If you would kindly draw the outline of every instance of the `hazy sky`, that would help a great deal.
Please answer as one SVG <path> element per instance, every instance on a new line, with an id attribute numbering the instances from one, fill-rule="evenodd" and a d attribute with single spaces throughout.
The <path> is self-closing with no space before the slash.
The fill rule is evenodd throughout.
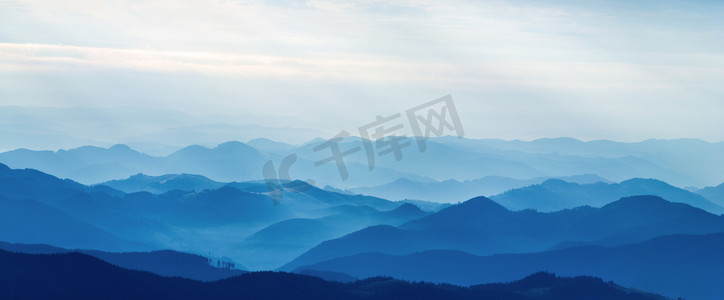
<path id="1" fill-rule="evenodd" d="M 720 1 L 451 1 L 147 1 L 134 0 L 96 1 L 0 0 L 0 106 L 105 107 L 138 107 L 159 110 L 171 109 L 195 116 L 226 115 L 226 120 L 238 117 L 237 124 L 256 123 L 311 128 L 331 135 L 342 129 L 353 132 L 379 115 L 390 115 L 451 93 L 468 137 L 518 139 L 567 136 L 585 139 L 641 140 L 651 138 L 691 137 L 724 142 L 724 2 Z"/>

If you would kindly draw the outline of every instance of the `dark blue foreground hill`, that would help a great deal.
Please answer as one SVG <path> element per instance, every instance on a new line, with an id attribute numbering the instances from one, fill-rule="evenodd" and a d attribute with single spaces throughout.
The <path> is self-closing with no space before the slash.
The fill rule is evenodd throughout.
<path id="1" fill-rule="evenodd" d="M 79 249 L 71 250 L 43 244 L 24 244 L 0 242 L 0 249 L 7 251 L 28 254 L 56 254 L 77 252 L 89 255 L 100 259 L 114 265 L 133 270 L 145 271 L 164 276 L 185 278 L 203 281 L 210 281 L 224 279 L 245 273 L 247 271 L 239 270 L 241 266 L 229 267 L 221 267 L 222 262 L 229 263 L 215 259 L 211 261 L 207 258 L 199 255 L 167 250 L 144 252 L 109 252 L 93 250 L 83 250 Z"/>
<path id="2" fill-rule="evenodd" d="M 244 299 L 467 299 L 619 299 L 627 300 L 665 299 L 659 296 L 628 289 L 591 277 L 559 278 L 551 274 L 537 273 L 522 280 L 507 284 L 495 284 L 475 286 L 469 288 L 421 283 L 413 283 L 381 277 L 348 283 L 329 282 L 315 277 L 294 274 L 268 272 L 250 273 L 224 280 L 207 283 L 179 278 L 163 277 L 145 272 L 133 271 L 114 266 L 93 257 L 78 253 L 43 255 L 20 254 L 0 250 L 0 293 L 0 298 L 21 299 Z"/>
<path id="3" fill-rule="evenodd" d="M 717 300 L 724 299 L 724 286 L 720 283 L 724 275 L 724 232 L 710 235 L 677 235 L 656 238 L 645 242 L 615 247 L 587 246 L 535 253 L 480 256 L 458 251 L 444 250 L 435 250 L 401 256 L 376 253 L 365 253 L 331 260 L 299 268 L 298 272 L 341 273 L 358 278 L 388 276 L 408 280 L 465 285 L 514 280 L 540 270 L 544 270 L 565 276 L 591 275 L 631 287 L 657 293 L 671 297 L 683 297 L 687 299 Z"/>

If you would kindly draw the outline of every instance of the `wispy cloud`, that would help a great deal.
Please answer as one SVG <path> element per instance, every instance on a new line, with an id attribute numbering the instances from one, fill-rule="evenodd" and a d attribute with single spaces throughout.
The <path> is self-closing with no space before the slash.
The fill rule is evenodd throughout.
<path id="1" fill-rule="evenodd" d="M 198 73 L 225 76 L 236 76 L 242 78 L 320 80 L 328 81 L 403 82 L 426 84 L 437 82 L 462 85 L 475 84 L 501 84 L 513 86 L 536 86 L 540 87 L 605 89 L 631 87 L 634 83 L 636 88 L 664 88 L 673 84 L 718 85 L 718 78 L 724 77 L 724 69 L 717 66 L 691 66 L 635 63 L 498 59 L 493 61 L 479 60 L 458 62 L 454 61 L 429 62 L 400 61 L 385 57 L 368 55 L 352 56 L 344 58 L 306 58 L 302 57 L 194 51 L 170 51 L 146 49 L 129 49 L 86 47 L 65 45 L 0 43 L 0 65 L 5 71 L 24 72 L 64 72 L 85 69 L 114 69 L 155 72 L 175 72 Z M 713 60 L 722 58 L 712 56 Z"/>
<path id="2" fill-rule="evenodd" d="M 0 104 L 110 105 L 110 99 L 126 99 L 114 94 L 132 93 L 135 103 L 152 106 L 172 105 L 176 108 L 193 112 L 203 105 L 228 112 L 228 106 L 236 106 L 262 114 L 288 110 L 282 114 L 318 116 L 316 111 L 351 110 L 340 114 L 353 121 L 352 113 L 395 112 L 425 95 L 429 98 L 452 92 L 472 119 L 488 118 L 468 126 L 472 135 L 515 137 L 570 135 L 585 136 L 567 129 L 597 126 L 606 134 L 590 134 L 591 138 L 623 135 L 624 128 L 641 127 L 638 136 L 691 136 L 690 131 L 711 139 L 724 139 L 722 134 L 695 124 L 682 111 L 706 121 L 721 111 L 722 81 L 724 74 L 724 12 L 719 2 L 682 3 L 667 1 L 644 5 L 625 1 L 584 2 L 438 1 L 175 1 L 165 0 L 143 1 L 0 1 L 0 80 Z M 157 77 L 174 76 L 186 78 L 181 86 L 167 87 L 143 76 L 127 75 L 131 79 L 116 80 L 129 72 Z M 80 82 L 73 80 L 113 81 L 113 96 Z M 214 99 L 195 100 L 192 93 L 175 90 L 193 88 L 214 92 Z M 509 119 L 525 117 L 534 129 L 517 128 L 501 118 L 501 112 Z M 638 119 L 651 117 L 679 122 L 637 124 Z M 240 103 L 235 99 L 265 97 L 264 104 Z M 489 128 L 505 128 L 506 134 L 491 132 Z M 613 116 L 621 119 L 614 124 L 605 123 Z M 49 77 L 63 77 L 62 85 Z"/>

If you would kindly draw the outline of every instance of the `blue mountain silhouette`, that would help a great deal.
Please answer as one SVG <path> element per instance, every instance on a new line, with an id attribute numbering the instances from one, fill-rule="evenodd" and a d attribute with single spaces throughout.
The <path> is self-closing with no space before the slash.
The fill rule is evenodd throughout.
<path id="1" fill-rule="evenodd" d="M 618 245 L 641 241 L 659 236 L 675 234 L 703 234 L 724 232 L 724 216 L 718 216 L 682 203 L 673 203 L 655 196 L 635 196 L 621 199 L 599 208 L 584 207 L 548 213 L 543 213 L 530 210 L 510 211 L 486 197 L 478 197 L 422 218 L 408 222 L 398 227 L 386 226 L 373 226 L 334 240 L 325 241 L 284 266 L 281 270 L 293 270 L 299 267 L 335 258 L 368 252 L 400 255 L 436 249 L 459 250 L 480 255 L 542 251 L 566 242 L 578 242 L 600 245 Z"/>
<path id="2" fill-rule="evenodd" d="M 660 180 L 635 178 L 618 183 L 607 183 L 577 184 L 555 179 L 548 180 L 543 183 L 511 190 L 490 198 L 513 210 L 518 210 L 531 208 L 541 211 L 554 211 L 586 205 L 599 207 L 623 197 L 639 195 L 655 195 L 671 201 L 685 203 L 708 211 L 715 214 L 724 213 L 724 208 L 697 194 L 670 185 Z"/>
<path id="3" fill-rule="evenodd" d="M 123 250 L 145 248 L 146 246 L 126 240 L 86 222 L 77 219 L 60 210 L 31 199 L 10 199 L 0 195 L 0 240 L 24 243 L 48 243 L 65 247 L 76 247 L 96 249 L 112 249 Z"/>
<path id="4" fill-rule="evenodd" d="M 13 244 L 0 242 L 0 249 L 11 252 L 31 254 L 53 254 L 77 252 L 89 255 L 100 259 L 114 265 L 128 269 L 146 271 L 166 277 L 179 277 L 203 281 L 214 281 L 239 275 L 245 273 L 245 271 L 228 267 L 229 268 L 213 267 L 219 260 L 212 260 L 198 255 L 168 250 L 145 252 L 108 252 L 93 250 L 76 249 L 72 250 L 41 244 Z"/>
<path id="5" fill-rule="evenodd" d="M 325 272 L 340 272 L 360 278 L 376 276 L 387 276 L 416 281 L 441 282 L 464 285 L 513 280 L 535 271 L 544 270 L 567 276 L 586 274 L 617 282 L 632 287 L 662 294 L 671 297 L 684 297 L 688 299 L 721 299 L 724 295 L 724 287 L 719 283 L 724 274 L 724 232 L 710 235 L 676 235 L 660 237 L 643 242 L 613 247 L 589 246 L 525 254 L 504 254 L 488 256 L 478 256 L 459 251 L 447 250 L 433 250 L 401 256 L 376 253 L 366 253 L 334 259 L 303 267 L 298 270 Z"/>
<path id="6" fill-rule="evenodd" d="M 224 186 L 224 183 L 214 181 L 200 175 L 186 174 L 170 174 L 158 176 L 150 176 L 139 173 L 126 179 L 118 180 L 112 180 L 98 184 L 102 186 L 107 186 L 126 193 L 140 192 L 144 191 L 159 194 L 175 190 L 192 191 L 200 191 L 208 189 L 216 189 Z"/>
<path id="7" fill-rule="evenodd" d="M 478 196 L 488 196 L 500 194 L 509 190 L 542 183 L 551 178 L 547 177 L 541 177 L 529 179 L 517 179 L 499 176 L 487 176 L 479 179 L 461 181 L 452 179 L 438 182 L 433 180 L 425 181 L 418 181 L 402 178 L 389 183 L 377 186 L 351 188 L 350 190 L 357 193 L 371 195 L 388 199 L 415 199 L 448 203 L 460 202 Z M 569 176 L 557 178 L 565 181 L 584 184 L 600 182 L 608 182 L 608 180 L 594 174 L 585 174 L 583 175 Z"/>
<path id="8" fill-rule="evenodd" d="M 706 187 L 695 192 L 698 194 L 706 198 L 720 206 L 724 206 L 724 183 L 714 187 Z"/>
<path id="9" fill-rule="evenodd" d="M 270 146 L 269 142 L 254 142 L 260 149 L 238 142 L 223 143 L 213 148 L 189 146 L 167 156 L 152 156 L 140 153 L 120 144 L 107 149 L 88 146 L 68 150 L 50 151 L 34 151 L 23 149 L 0 153 L 0 161 L 14 168 L 33 168 L 64 178 L 69 178 L 89 185 L 127 177 L 140 173 L 156 176 L 167 174 L 197 174 L 221 182 L 259 180 L 263 164 L 270 159 L 279 162 L 287 155 L 294 153 L 299 157 L 292 173 L 297 178 L 314 178 L 320 186 L 329 185 L 344 188 L 381 185 L 402 178 L 423 181 L 431 179 L 442 181 L 452 179 L 461 181 L 492 176 L 528 179 L 542 177 L 562 177 L 580 174 L 595 174 L 614 181 L 620 181 L 632 178 L 657 178 L 678 186 L 703 186 L 721 183 L 713 181 L 724 178 L 724 162 L 719 158 L 724 150 L 720 144 L 693 140 L 653 140 L 636 143 L 623 143 L 607 141 L 584 142 L 573 139 L 545 139 L 528 142 L 516 141 L 459 139 L 446 137 L 428 139 L 426 152 L 421 152 L 414 147 L 405 148 L 404 158 L 399 161 L 390 156 L 376 158 L 375 172 L 370 172 L 366 153 L 359 151 L 344 158 L 351 175 L 348 181 L 341 180 L 334 165 L 330 164 L 315 167 L 314 163 L 326 157 L 327 152 L 316 152 L 312 149 L 325 140 L 314 140 L 290 149 L 283 145 Z M 339 145 L 345 150 L 361 146 L 360 138 L 348 138 Z"/>
<path id="10" fill-rule="evenodd" d="M 268 226 L 239 242 L 233 249 L 237 256 L 248 257 L 243 263 L 252 269 L 275 269 L 290 261 L 301 254 L 326 240 L 333 239 L 369 226 L 380 224 L 399 225 L 405 222 L 422 217 L 428 214 L 411 204 L 404 204 L 390 211 L 380 211 L 368 206 L 342 205 L 325 210 L 324 217 L 314 219 L 306 218 L 297 218 L 285 220 Z"/>
<path id="11" fill-rule="evenodd" d="M 382 277 L 348 283 L 328 282 L 316 277 L 296 274 L 268 272 L 250 273 L 227 279 L 207 283 L 175 277 L 163 277 L 151 273 L 124 269 L 87 255 L 79 253 L 40 255 L 14 253 L 0 250 L 0 264 L 5 272 L 0 272 L 0 288 L 8 298 L 52 298 L 75 299 L 87 298 L 120 299 L 237 299 L 241 297 L 253 299 L 292 299 L 302 297 L 312 299 L 509 299 L 517 300 L 552 299 L 622 299 L 626 300 L 663 299 L 663 297 L 626 288 L 592 277 L 563 278 L 545 273 L 537 273 L 512 283 L 483 285 L 466 288 L 447 285 L 436 285 L 424 283 L 413 283 Z"/>
<path id="12" fill-rule="evenodd" d="M 265 182 L 245 182 L 228 184 L 216 189 L 193 191 L 174 190 L 160 194 L 146 192 L 126 193 L 102 185 L 86 186 L 70 180 L 65 180 L 31 169 L 19 170 L 0 165 L 0 203 L 8 217 L 1 221 L 8 229 L 0 233 L 0 240 L 27 243 L 47 243 L 68 248 L 79 248 L 112 251 L 142 251 L 158 249 L 171 249 L 204 253 L 213 252 L 215 256 L 230 256 L 255 269 L 266 269 L 278 267 L 319 243 L 376 224 L 399 224 L 428 214 L 409 204 L 360 195 L 341 194 L 319 189 L 300 181 L 289 182 L 291 189 L 285 191 L 282 201 L 277 206 L 267 194 L 268 190 Z M 313 223 L 318 232 L 306 231 L 281 221 L 297 219 Z M 274 228 L 281 228 L 284 234 L 268 234 Z M 80 235 L 69 235 L 65 232 L 78 232 Z M 175 178 L 173 175 L 160 178 Z"/>

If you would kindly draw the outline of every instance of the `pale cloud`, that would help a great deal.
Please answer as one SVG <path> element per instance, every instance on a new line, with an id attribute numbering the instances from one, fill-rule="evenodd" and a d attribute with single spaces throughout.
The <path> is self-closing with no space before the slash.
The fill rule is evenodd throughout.
<path id="1" fill-rule="evenodd" d="M 205 1 L 85 1 L 0 1 L 0 80 L 0 104 L 112 106 L 119 99 L 130 105 L 168 107 L 190 112 L 217 107 L 216 113 L 233 113 L 235 107 L 258 115 L 277 114 L 309 118 L 345 130 L 375 114 L 395 113 L 408 106 L 452 93 L 468 120 L 469 134 L 479 137 L 530 138 L 568 135 L 583 138 L 697 137 L 724 141 L 724 133 L 711 125 L 724 111 L 722 102 L 724 71 L 724 11 L 718 3 L 681 4 L 667 1 L 644 6 L 619 0 L 594 4 L 560 1 L 538 2 L 480 1 Z M 193 90 L 208 90 L 216 97 L 199 100 Z M 180 78 L 181 85 L 164 86 L 162 78 Z M 260 104 L 236 100 L 265 98 Z M 78 80 L 97 82 L 88 87 Z"/>
<path id="2" fill-rule="evenodd" d="M 84 47 L 65 45 L 0 43 L 0 65 L 6 71 L 26 72 L 75 71 L 83 68 L 120 69 L 156 72 L 185 72 L 245 78 L 278 79 L 293 79 L 379 83 L 384 82 L 405 82 L 423 84 L 445 83 L 452 86 L 461 85 L 488 84 L 514 86 L 547 87 L 561 89 L 606 89 L 627 87 L 658 89 L 679 85 L 705 85 L 718 86 L 718 79 L 724 77 L 724 69 L 716 66 L 689 66 L 634 64 L 630 63 L 530 60 L 510 60 L 419 63 L 415 62 L 394 60 L 388 57 L 366 55 L 323 59 L 282 56 L 193 51 L 173 51 Z"/>

